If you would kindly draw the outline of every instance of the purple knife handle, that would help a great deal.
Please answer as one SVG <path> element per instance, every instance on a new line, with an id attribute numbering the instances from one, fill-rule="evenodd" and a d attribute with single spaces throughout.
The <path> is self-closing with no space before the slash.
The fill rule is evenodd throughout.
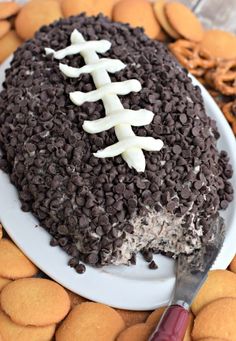
<path id="1" fill-rule="evenodd" d="M 164 314 L 164 315 L 156 329 L 150 338 L 149 341 L 182 341 L 186 331 L 188 323 L 189 312 L 184 308 L 181 306 L 177 305 L 173 305 L 168 307 Z"/>

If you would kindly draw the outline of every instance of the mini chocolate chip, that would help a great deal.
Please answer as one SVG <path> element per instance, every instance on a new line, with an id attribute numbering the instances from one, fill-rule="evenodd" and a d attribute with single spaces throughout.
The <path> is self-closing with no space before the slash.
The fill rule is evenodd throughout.
<path id="1" fill-rule="evenodd" d="M 124 230 L 128 232 L 126 233 L 133 233 L 134 229 L 133 225 L 129 224 L 126 224 L 124 229 L 126 229 Z"/>
<path id="2" fill-rule="evenodd" d="M 133 265 L 136 265 L 136 256 L 134 253 L 130 259 L 130 263 Z"/>
<path id="3" fill-rule="evenodd" d="M 53 246 L 58 246 L 59 244 L 57 239 L 53 238 L 50 240 L 50 245 Z"/>
<path id="4" fill-rule="evenodd" d="M 122 183 L 120 183 L 116 185 L 114 189 L 116 193 L 121 194 L 123 194 L 125 190 L 125 185 Z"/>
<path id="5" fill-rule="evenodd" d="M 114 243 L 113 242 L 115 248 L 118 248 L 122 246 L 123 242 L 124 241 L 120 238 L 119 238 L 115 240 Z"/>
<path id="6" fill-rule="evenodd" d="M 136 208 L 137 206 L 137 200 L 132 198 L 128 200 L 128 206 L 131 208 Z"/>
<path id="7" fill-rule="evenodd" d="M 139 177 L 136 182 L 136 186 L 140 189 L 145 189 L 146 187 L 145 181 L 140 179 Z"/>
<path id="8" fill-rule="evenodd" d="M 234 198 L 234 195 L 232 194 L 227 194 L 226 193 L 225 198 L 228 202 L 232 202 Z"/>
<path id="9" fill-rule="evenodd" d="M 128 199 L 133 196 L 133 192 L 129 190 L 126 190 L 124 193 L 124 198 L 127 199 Z"/>
<path id="10" fill-rule="evenodd" d="M 116 228 L 112 228 L 111 232 L 110 232 L 112 237 L 115 238 L 117 238 L 119 236 L 119 232 Z"/>
<path id="11" fill-rule="evenodd" d="M 149 269 L 153 269 L 152 270 L 158 269 L 158 267 L 154 260 L 153 259 L 149 265 Z"/>
<path id="12" fill-rule="evenodd" d="M 68 230 L 66 226 L 64 225 L 59 225 L 58 228 L 58 233 L 64 235 L 66 235 L 68 232 Z"/>
<path id="13" fill-rule="evenodd" d="M 26 149 L 28 153 L 32 153 L 36 151 L 36 146 L 35 145 L 31 143 L 27 143 L 25 146 L 25 150 Z"/>
<path id="14" fill-rule="evenodd" d="M 78 265 L 78 259 L 74 257 L 75 258 L 71 258 L 68 263 L 68 264 L 70 267 L 74 267 Z"/>
<path id="15" fill-rule="evenodd" d="M 153 259 L 153 253 L 150 251 L 144 251 L 142 254 L 146 262 L 150 263 Z"/>
<path id="16" fill-rule="evenodd" d="M 160 212 L 162 210 L 162 206 L 161 205 L 157 203 L 157 205 L 156 203 L 154 207 L 157 212 Z"/>
<path id="17" fill-rule="evenodd" d="M 82 274 L 86 271 L 86 268 L 84 264 L 78 264 L 75 268 L 77 273 Z"/>
<path id="18" fill-rule="evenodd" d="M 84 185 L 83 184 L 83 180 L 81 176 L 77 175 L 73 175 L 71 176 L 71 180 L 75 185 L 80 186 Z"/>
<path id="19" fill-rule="evenodd" d="M 198 136 L 199 134 L 199 129 L 196 127 L 195 126 L 192 130 L 193 137 L 194 136 Z"/>
<path id="20" fill-rule="evenodd" d="M 107 233 L 111 230 L 111 226 L 109 225 L 106 225 L 102 226 L 102 227 L 104 234 L 109 234 Z"/>
<path id="21" fill-rule="evenodd" d="M 174 201 L 169 201 L 166 206 L 167 210 L 172 213 L 176 209 L 177 205 L 178 204 Z"/>
<path id="22" fill-rule="evenodd" d="M 89 198 L 86 200 L 85 207 L 88 208 L 92 208 L 95 204 L 93 198 Z"/>
<path id="23" fill-rule="evenodd" d="M 117 211 L 121 211 L 123 208 L 123 201 L 119 200 L 120 201 L 115 202 L 113 206 Z"/>
<path id="24" fill-rule="evenodd" d="M 227 202 L 229 201 L 223 200 L 220 202 L 220 208 L 222 209 L 226 209 L 227 208 L 229 203 Z"/>
<path id="25" fill-rule="evenodd" d="M 96 229 L 96 233 L 100 236 L 102 236 L 104 232 L 102 227 L 100 226 L 99 225 Z"/>
<path id="26" fill-rule="evenodd" d="M 188 199 L 191 195 L 191 191 L 186 187 L 184 187 L 181 191 L 181 197 L 184 199 Z"/>
<path id="27" fill-rule="evenodd" d="M 65 237 L 63 237 L 58 240 L 59 244 L 63 247 L 68 243 L 68 239 Z"/>
<path id="28" fill-rule="evenodd" d="M 105 215 L 101 215 L 99 218 L 98 223 L 103 226 L 105 226 L 109 224 L 109 218 Z"/>
<path id="29" fill-rule="evenodd" d="M 202 185 L 203 185 L 202 182 L 203 181 L 195 181 L 194 184 L 194 188 L 197 190 L 201 189 Z"/>
<path id="30" fill-rule="evenodd" d="M 79 218 L 79 225 L 81 228 L 85 228 L 89 225 L 89 221 L 87 217 L 85 216 L 83 216 Z"/>
<path id="31" fill-rule="evenodd" d="M 87 259 L 88 263 L 89 263 L 93 265 L 97 263 L 98 261 L 98 255 L 94 253 L 92 253 L 88 255 Z"/>
<path id="32" fill-rule="evenodd" d="M 174 144 L 173 149 L 174 154 L 178 154 L 177 155 L 181 153 L 182 150 L 180 146 L 179 145 L 175 145 Z"/>
<path id="33" fill-rule="evenodd" d="M 187 116 L 185 114 L 181 114 L 179 117 L 180 122 L 183 124 L 185 124 L 187 121 Z"/>

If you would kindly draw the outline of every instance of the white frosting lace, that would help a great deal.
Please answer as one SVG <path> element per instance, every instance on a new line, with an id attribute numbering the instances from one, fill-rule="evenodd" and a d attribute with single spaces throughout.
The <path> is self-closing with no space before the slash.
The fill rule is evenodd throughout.
<path id="1" fill-rule="evenodd" d="M 150 124 L 154 116 L 152 112 L 144 109 L 138 110 L 129 110 L 124 108 L 118 96 L 119 95 L 126 95 L 132 92 L 139 92 L 142 88 L 140 82 L 135 79 L 119 82 L 112 82 L 108 73 L 114 73 L 119 71 L 126 67 L 121 61 L 107 58 L 100 58 L 97 53 L 105 53 L 110 49 L 111 44 L 108 40 L 92 41 L 86 41 L 80 32 L 74 30 L 71 35 L 71 45 L 59 51 L 55 51 L 50 48 L 45 48 L 46 54 L 53 54 L 54 58 L 61 59 L 69 55 L 80 53 L 84 59 L 86 65 L 80 68 L 76 68 L 60 63 L 59 67 L 63 74 L 69 77 L 75 78 L 84 73 L 90 73 L 97 89 L 86 93 L 78 91 L 70 93 L 70 98 L 73 103 L 77 105 L 81 105 L 86 102 L 94 102 L 102 99 L 105 109 L 106 117 L 93 121 L 85 121 L 82 128 L 89 133 L 98 133 L 114 127 L 118 142 L 95 153 L 94 155 L 99 158 L 112 157 L 122 154 L 122 156 L 129 166 L 134 168 L 139 172 L 145 171 L 145 158 L 142 149 L 148 151 L 159 151 L 163 146 L 163 141 L 150 137 L 146 137 L 136 136 L 131 126 L 141 126 Z"/>

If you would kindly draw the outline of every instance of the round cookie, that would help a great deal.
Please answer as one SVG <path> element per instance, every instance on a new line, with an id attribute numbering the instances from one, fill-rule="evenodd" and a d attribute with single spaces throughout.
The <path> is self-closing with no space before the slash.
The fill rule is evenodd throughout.
<path id="1" fill-rule="evenodd" d="M 2 1 L 4 2 L 0 2 L 0 19 L 5 19 L 10 17 L 14 15 L 20 10 L 21 6 L 17 3 L 12 1 L 13 2 L 6 1 Z"/>
<path id="2" fill-rule="evenodd" d="M 34 276 L 38 270 L 36 266 L 24 255 L 18 247 L 9 240 L 4 238 L 0 240 L 0 276 L 10 279 L 15 279 Z"/>
<path id="3" fill-rule="evenodd" d="M 160 24 L 165 31 L 166 32 L 173 38 L 177 39 L 181 37 L 180 36 L 174 29 L 170 24 L 167 19 L 165 12 L 165 7 L 166 1 L 164 0 L 157 0 L 155 4 L 153 6 L 154 12 Z"/>
<path id="4" fill-rule="evenodd" d="M 222 338 L 228 340 L 235 341 L 236 339 L 235 327 L 236 305 L 236 298 L 227 297 L 219 299 L 210 303 L 206 306 L 200 311 L 195 319 L 192 335 L 193 340 L 197 340 L 203 338 L 211 337 L 216 338 Z"/>
<path id="5" fill-rule="evenodd" d="M 113 3 L 111 0 L 79 0 L 81 1 L 75 0 L 62 0 L 61 4 L 63 13 L 65 17 L 71 16 L 73 15 L 77 15 L 84 12 L 89 16 L 98 15 L 99 13 L 103 13 L 107 17 L 111 18 L 112 15 Z"/>
<path id="6" fill-rule="evenodd" d="M 122 0 L 114 6 L 113 13 L 113 20 L 118 21 L 124 23 L 129 23 L 133 27 L 143 27 L 146 34 L 151 38 L 156 38 L 160 31 L 160 26 L 155 17 L 154 12 L 152 6 L 148 0 Z"/>
<path id="7" fill-rule="evenodd" d="M 11 25 L 9 21 L 5 20 L 0 20 L 0 39 L 8 32 L 9 32 Z"/>
<path id="8" fill-rule="evenodd" d="M 137 341 L 147 341 L 150 336 L 151 336 L 152 330 L 151 326 L 145 323 L 141 323 L 132 326 L 126 329 L 118 336 L 117 341 L 132 341 L 130 340 Z"/>
<path id="9" fill-rule="evenodd" d="M 28 278 L 26 279 L 19 279 L 7 285 L 1 292 L 0 301 L 3 311 L 16 323 L 21 325 L 44 326 L 59 322 L 68 314 L 70 307 L 70 299 L 65 289 L 55 282 L 46 279 L 36 278 Z"/>
<path id="10" fill-rule="evenodd" d="M 232 297 L 236 298 L 236 275 L 230 271 L 224 270 L 214 270 L 210 271 L 207 279 L 194 300 L 192 304 L 191 309 L 195 316 L 197 315 L 202 308 L 211 302 L 217 299 L 224 297 Z"/>
<path id="11" fill-rule="evenodd" d="M 14 30 L 11 30 L 0 39 L 0 63 L 1 63 L 17 49 L 22 43 L 21 39 L 19 38 Z"/>
<path id="12" fill-rule="evenodd" d="M 236 57 L 236 36 L 231 33 L 224 31 L 216 29 L 212 29 L 214 30 L 209 30 L 205 32 L 202 40 L 200 44 L 200 48 L 204 50 L 207 50 L 212 56 L 213 57 L 227 59 L 232 59 Z"/>
<path id="13" fill-rule="evenodd" d="M 195 41 L 198 42 L 202 40 L 204 32 L 201 24 L 197 17 L 184 5 L 178 2 L 169 2 L 171 3 L 166 3 L 165 7 L 165 11 L 167 18 L 171 25 L 177 32 L 179 34 L 185 38 L 189 40 Z"/>
<path id="14" fill-rule="evenodd" d="M 2 338 L 2 341 L 50 341 L 52 338 L 54 334 L 56 326 L 55 324 L 43 327 L 39 327 L 27 326 L 26 327 L 15 324 L 4 312 L 0 310 L 0 330 Z M 0 341 L 1 341 L 1 337 L 0 336 Z M 24 313 L 23 311 L 22 314 Z"/>
<path id="15" fill-rule="evenodd" d="M 234 272 L 235 274 L 236 272 L 236 257 L 235 255 L 229 266 L 230 271 Z"/>
<path id="16" fill-rule="evenodd" d="M 59 3 L 53 0 L 46 1 L 33 1 L 26 4 L 21 10 L 16 19 L 15 24 L 16 29 L 17 33 L 21 38 L 25 40 L 29 39 L 33 37 L 35 33 L 41 26 L 49 24 L 58 19 L 62 17 L 62 14 Z"/>
<path id="17" fill-rule="evenodd" d="M 113 309 L 105 305 L 97 303 L 90 302 L 86 302 L 81 304 L 74 308 L 63 322 L 58 329 L 56 333 L 56 341 L 70 341 L 79 340 L 88 341 L 92 340 L 101 341 L 111 341 L 116 340 L 117 335 L 124 329 L 125 325 L 123 320 L 119 314 Z"/>
<path id="18" fill-rule="evenodd" d="M 134 311 L 128 310 L 116 309 L 116 311 L 120 314 L 123 319 L 125 323 L 126 327 L 129 327 L 136 324 L 143 323 L 144 323 L 150 314 L 150 312 L 146 311 Z"/>
<path id="19" fill-rule="evenodd" d="M 4 278 L 0 277 L 0 293 L 4 287 L 11 282 L 11 280 Z"/>

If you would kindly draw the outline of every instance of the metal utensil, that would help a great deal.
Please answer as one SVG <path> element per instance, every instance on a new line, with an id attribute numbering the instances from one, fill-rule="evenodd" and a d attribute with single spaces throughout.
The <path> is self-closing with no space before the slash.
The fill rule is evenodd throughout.
<path id="1" fill-rule="evenodd" d="M 163 316 L 156 329 L 148 341 L 182 341 L 185 334 L 188 322 L 189 310 L 192 302 L 197 293 L 205 281 L 207 277 L 208 272 L 212 266 L 223 244 L 224 238 L 224 225 L 222 217 L 217 217 L 211 229 L 205 237 L 204 239 L 202 248 L 194 253 L 190 257 L 182 254 L 178 257 L 176 283 L 173 298 L 169 306 L 164 313 Z"/>

